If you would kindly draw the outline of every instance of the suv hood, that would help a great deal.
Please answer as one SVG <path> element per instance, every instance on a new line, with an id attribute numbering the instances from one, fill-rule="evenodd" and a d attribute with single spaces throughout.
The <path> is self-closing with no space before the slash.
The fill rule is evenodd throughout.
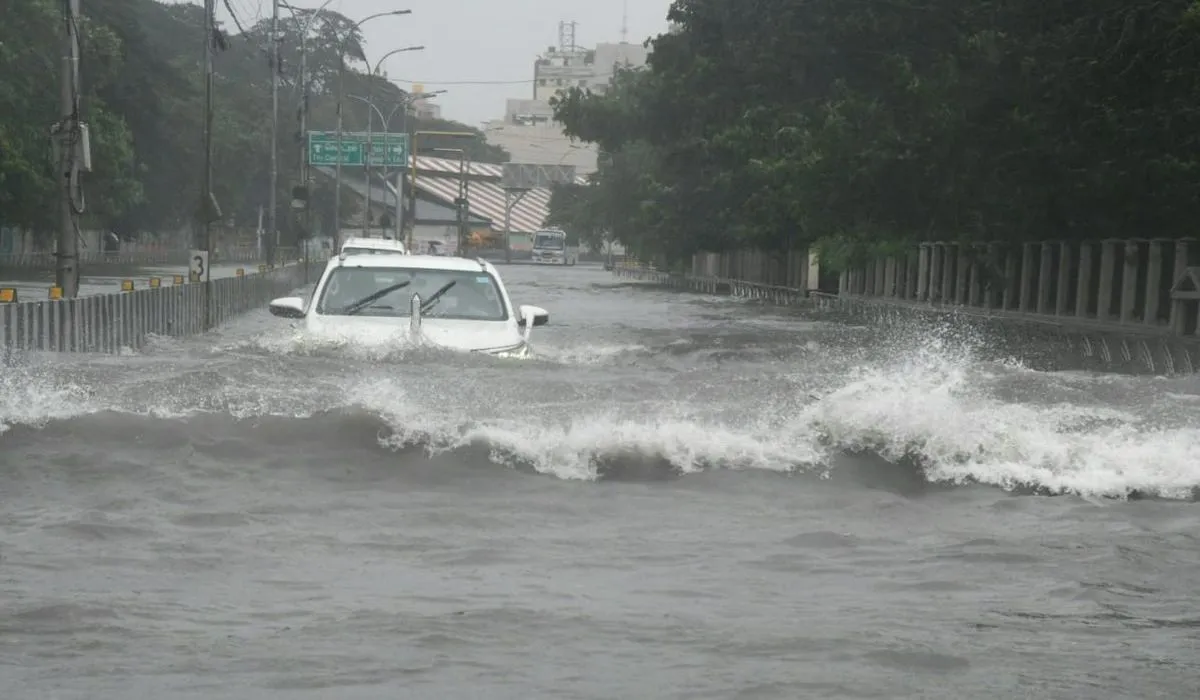
<path id="1" fill-rule="evenodd" d="M 474 351 L 493 350 L 519 345 L 523 339 L 519 328 L 514 321 L 479 321 L 444 319 L 425 317 L 421 323 L 422 340 L 435 345 L 462 351 Z M 317 335 L 342 339 L 347 341 L 373 345 L 388 342 L 404 341 L 409 339 L 410 318 L 404 317 L 316 316 L 310 314 L 305 324 L 307 330 Z"/>

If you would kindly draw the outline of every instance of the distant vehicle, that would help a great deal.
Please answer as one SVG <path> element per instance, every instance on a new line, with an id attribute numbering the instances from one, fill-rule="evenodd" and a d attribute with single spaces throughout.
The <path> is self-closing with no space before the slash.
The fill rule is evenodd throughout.
<path id="1" fill-rule="evenodd" d="M 564 231 L 555 229 L 545 229 L 535 232 L 532 250 L 532 262 L 539 264 L 567 265 L 572 266 L 577 263 L 579 254 L 579 245 L 568 243 L 568 236 Z"/>
<path id="2" fill-rule="evenodd" d="M 486 261 L 454 257 L 375 252 L 368 254 L 343 254 L 330 261 L 308 300 L 298 297 L 278 298 L 269 304 L 272 315 L 301 320 L 309 332 L 331 332 L 343 337 L 378 338 L 381 332 L 390 334 L 407 329 L 411 340 L 463 351 L 481 352 L 501 357 L 528 357 L 531 328 L 549 323 L 549 314 L 544 308 L 528 305 L 514 307 L 495 267 Z"/>
<path id="3" fill-rule="evenodd" d="M 402 241 L 392 239 L 352 237 L 347 239 L 342 246 L 339 254 L 374 254 L 378 253 L 397 254 L 406 254 L 407 251 Z"/>

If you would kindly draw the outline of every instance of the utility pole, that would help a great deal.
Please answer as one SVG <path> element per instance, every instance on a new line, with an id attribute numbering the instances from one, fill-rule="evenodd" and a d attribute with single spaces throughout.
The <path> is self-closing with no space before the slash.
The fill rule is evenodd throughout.
<path id="1" fill-rule="evenodd" d="M 78 264 L 78 243 L 79 217 L 83 209 L 79 177 L 81 170 L 89 170 L 90 158 L 86 127 L 80 121 L 80 89 L 79 76 L 80 46 L 77 32 L 80 22 L 80 0 L 63 0 L 64 36 L 62 60 L 60 121 L 53 128 L 58 144 L 58 156 L 61 177 L 61 225 L 57 242 L 56 283 L 65 299 L 78 296 L 79 277 Z"/>
<path id="2" fill-rule="evenodd" d="M 338 152 L 338 157 L 335 167 L 335 176 L 333 214 L 332 254 L 336 256 L 340 249 L 341 199 L 341 185 L 343 161 L 345 153 L 342 143 L 343 133 L 343 116 L 342 112 L 344 87 L 343 78 L 345 67 L 344 50 L 339 55 L 339 67 L 336 110 L 336 137 Z"/>
<path id="3" fill-rule="evenodd" d="M 307 122 L 310 98 L 309 83 L 307 72 L 307 35 L 308 27 L 306 24 L 301 40 L 300 74 L 302 97 L 299 113 L 299 131 L 300 157 L 299 161 L 301 185 L 305 193 L 304 206 L 303 260 L 305 261 L 305 284 L 308 284 L 308 259 L 310 252 L 312 229 L 311 223 L 312 195 L 309 176 Z"/>
<path id="4" fill-rule="evenodd" d="M 197 249 L 206 251 L 211 264 L 213 245 L 212 223 L 220 217 L 220 210 L 213 193 L 213 133 L 214 111 L 213 107 L 214 91 L 214 43 L 216 39 L 215 4 L 216 0 L 205 0 L 204 44 L 205 98 L 205 109 L 203 135 L 204 143 L 204 164 L 203 187 L 200 209 L 202 228 L 198 236 Z M 203 272 L 205 289 L 203 326 L 205 330 L 212 328 L 211 265 L 207 263 Z"/>
<path id="5" fill-rule="evenodd" d="M 471 170 L 471 160 L 464 148 L 464 155 L 465 164 L 463 167 L 463 212 L 462 221 L 463 231 L 462 235 L 464 239 L 469 241 L 471 231 L 470 220 L 470 182 L 469 177 Z"/>
<path id="6" fill-rule="evenodd" d="M 340 213 L 342 168 L 344 155 L 343 144 L 343 116 L 345 60 L 346 44 L 362 24 L 375 18 L 392 15 L 404 15 L 411 14 L 411 10 L 393 10 L 373 14 L 356 22 L 342 39 L 339 45 L 338 56 L 339 61 L 337 87 L 336 118 L 336 138 L 338 149 L 338 158 L 335 168 L 335 188 L 333 250 L 335 255 L 340 248 L 340 233 L 341 217 Z M 364 172 L 366 172 L 366 163 L 364 163 Z M 367 180 L 368 192 L 370 184 Z"/>
<path id="7" fill-rule="evenodd" d="M 268 249 L 267 262 L 271 265 L 275 265 L 279 238 L 277 217 L 278 207 L 277 199 L 278 181 L 278 129 L 280 57 L 279 15 L 280 5 L 279 0 L 273 0 L 272 5 L 270 60 L 271 70 L 272 98 L 270 166 L 270 183 L 268 221 Z"/>
<path id="8" fill-rule="evenodd" d="M 511 235 L 511 214 L 516 205 L 521 201 L 528 192 L 529 189 L 504 187 L 505 197 L 504 237 L 505 253 L 505 260 L 506 264 L 511 264 L 512 260 Z"/>

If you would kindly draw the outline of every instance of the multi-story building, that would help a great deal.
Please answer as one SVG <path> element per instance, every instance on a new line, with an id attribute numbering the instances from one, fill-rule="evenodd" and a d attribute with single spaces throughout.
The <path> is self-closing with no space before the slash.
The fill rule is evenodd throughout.
<path id="1" fill-rule="evenodd" d="M 419 119 L 425 120 L 440 119 L 442 113 L 440 105 L 426 98 L 420 98 L 412 101 L 412 106 L 413 114 Z M 412 87 L 412 94 L 419 95 L 425 93 L 425 86 L 422 84 L 414 84 Z"/>
<path id="2" fill-rule="evenodd" d="M 646 64 L 648 57 L 648 49 L 642 44 L 620 43 L 601 43 L 597 45 L 594 54 L 594 64 L 596 68 L 596 73 L 589 86 L 595 92 L 604 92 L 610 84 L 613 77 L 619 70 L 643 68 Z"/>
<path id="3" fill-rule="evenodd" d="M 534 71 L 533 100 L 548 101 L 551 97 L 572 87 L 585 88 L 599 93 L 606 90 L 614 74 L 622 67 L 638 68 L 646 64 L 648 52 L 644 46 L 627 42 L 598 44 L 594 49 L 586 50 L 575 45 L 575 22 L 560 22 L 559 28 L 560 40 L 558 47 L 548 47 L 547 51 L 535 60 Z"/>
<path id="4" fill-rule="evenodd" d="M 485 123 L 485 132 L 488 142 L 506 148 L 514 162 L 541 164 L 574 164 L 579 175 L 596 171 L 597 150 L 593 144 L 572 143 L 562 132 L 562 126 L 554 121 L 550 98 L 572 87 L 585 88 L 598 93 L 607 90 L 615 73 L 622 67 L 636 68 L 646 65 L 647 49 L 641 45 L 626 43 L 600 43 L 593 49 L 582 49 L 575 44 L 574 22 L 560 22 L 559 27 L 559 46 L 550 48 L 535 60 L 532 96 L 525 98 L 508 98 L 504 118 Z"/>

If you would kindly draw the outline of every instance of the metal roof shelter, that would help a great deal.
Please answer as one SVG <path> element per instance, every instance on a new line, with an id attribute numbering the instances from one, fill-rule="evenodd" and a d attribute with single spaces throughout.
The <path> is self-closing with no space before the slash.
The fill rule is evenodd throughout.
<path id="1" fill-rule="evenodd" d="M 418 155 L 416 159 L 417 170 L 416 187 L 418 191 L 416 219 L 420 223 L 452 223 L 456 220 L 453 203 L 458 194 L 459 160 Z M 490 224 L 496 230 L 504 226 L 505 194 L 501 184 L 503 165 L 472 162 L 468 171 L 470 222 L 474 224 Z M 548 212 L 551 190 L 546 187 L 536 187 L 528 190 L 513 207 L 511 214 L 511 230 L 515 233 L 530 233 L 541 228 Z M 373 180 L 371 184 L 371 201 L 381 206 L 394 206 L 394 198 L 390 190 Z M 344 184 L 360 195 L 364 188 L 360 172 L 343 169 L 342 176 Z M 335 175 L 332 167 L 316 166 L 315 170 L 332 179 Z M 586 177 L 576 176 L 577 184 L 586 184 Z"/>
<path id="2" fill-rule="evenodd" d="M 421 224 L 453 224 L 458 222 L 452 199 L 446 204 L 426 193 L 424 197 L 417 196 L 417 221 Z M 394 207 L 395 200 L 391 191 L 375 180 L 371 184 L 371 200 L 374 205 L 389 208 Z M 343 168 L 342 179 L 343 185 L 360 197 L 364 194 L 365 185 L 361 178 L 361 173 L 350 172 Z M 473 206 L 469 220 L 472 225 L 492 225 L 491 219 L 479 215 Z M 313 166 L 313 170 L 333 181 L 335 175 L 334 167 Z M 347 226 L 353 226 L 356 222 L 350 220 L 343 223 Z M 420 184 L 420 175 L 417 182 Z"/>

